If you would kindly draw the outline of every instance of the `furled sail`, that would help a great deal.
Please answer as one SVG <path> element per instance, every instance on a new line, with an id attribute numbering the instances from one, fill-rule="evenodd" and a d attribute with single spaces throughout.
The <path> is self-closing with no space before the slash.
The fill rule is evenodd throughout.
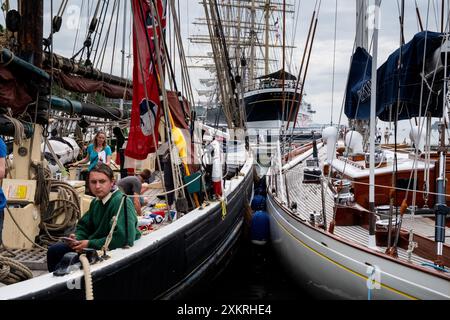
<path id="1" fill-rule="evenodd" d="M 403 120 L 428 114 L 434 117 L 441 117 L 443 110 L 443 69 L 441 49 L 445 39 L 444 34 L 425 31 L 416 34 L 412 40 L 390 55 L 388 59 L 377 71 L 377 115 L 380 120 L 387 121 Z M 371 75 L 372 57 L 363 48 L 357 48 L 353 57 L 346 94 L 345 107 L 345 113 L 349 119 L 368 120 L 370 115 Z"/>
<path id="2" fill-rule="evenodd" d="M 155 64 L 157 60 L 153 38 L 156 37 L 159 41 L 164 34 L 166 23 L 166 1 L 160 0 L 155 0 L 157 12 L 159 19 L 152 15 L 152 10 L 148 1 L 132 0 L 132 6 L 134 19 L 133 46 L 133 57 L 134 61 L 133 76 L 133 93 L 132 112 L 130 130 L 127 146 L 125 152 L 125 156 L 138 160 L 146 159 L 149 153 L 155 152 L 158 140 L 158 132 L 159 120 L 162 112 L 158 85 L 158 75 L 157 68 Z M 161 26 L 157 21 L 161 21 Z"/>
<path id="3" fill-rule="evenodd" d="M 68 75 L 62 72 L 58 71 L 54 71 L 53 75 L 55 80 L 61 87 L 72 92 L 89 93 L 93 93 L 97 92 L 100 93 L 106 97 L 116 99 L 123 98 L 126 100 L 132 100 L 132 91 L 130 88 L 126 88 L 108 83 L 109 82 L 84 78 L 76 75 Z"/>

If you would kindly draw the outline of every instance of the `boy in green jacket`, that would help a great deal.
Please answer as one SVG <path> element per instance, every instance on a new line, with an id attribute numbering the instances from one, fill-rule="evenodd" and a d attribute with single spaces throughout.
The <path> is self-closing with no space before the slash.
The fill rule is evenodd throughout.
<path id="1" fill-rule="evenodd" d="M 135 240 L 139 239 L 141 235 L 137 227 L 137 218 L 135 209 L 131 200 L 126 198 L 121 208 L 122 199 L 125 195 L 119 190 L 111 191 L 114 184 L 114 179 L 113 172 L 109 167 L 104 164 L 99 164 L 89 172 L 89 182 L 90 190 L 97 197 L 91 203 L 89 210 L 78 222 L 75 234 L 69 235 L 72 240 L 65 243 L 60 242 L 50 247 L 47 254 L 47 261 L 48 269 L 51 273 L 56 269 L 63 256 L 68 252 L 75 251 L 79 253 L 85 248 L 89 248 L 100 250 L 104 246 L 107 237 L 111 229 L 114 218 L 118 213 L 120 208 L 119 218 L 110 243 L 108 247 L 111 250 L 127 246 L 132 246 Z"/>

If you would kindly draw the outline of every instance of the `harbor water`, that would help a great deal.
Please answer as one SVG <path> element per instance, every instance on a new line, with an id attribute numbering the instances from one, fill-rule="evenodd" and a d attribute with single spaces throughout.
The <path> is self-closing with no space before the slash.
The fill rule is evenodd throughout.
<path id="1" fill-rule="evenodd" d="M 258 246 L 253 244 L 247 240 L 241 240 L 241 244 L 234 258 L 227 267 L 214 281 L 199 288 L 195 295 L 189 298 L 196 301 L 219 302 L 234 300 L 241 301 L 288 301 L 312 299 L 307 293 L 294 284 L 292 280 L 285 273 L 269 243 L 263 246 Z"/>

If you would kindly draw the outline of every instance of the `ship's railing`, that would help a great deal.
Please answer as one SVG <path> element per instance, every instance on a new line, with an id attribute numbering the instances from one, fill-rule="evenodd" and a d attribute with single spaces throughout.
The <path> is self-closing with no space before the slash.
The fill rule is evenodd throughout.
<path id="1" fill-rule="evenodd" d="M 254 90 L 259 90 L 277 88 L 283 88 L 283 81 L 278 79 L 264 79 L 266 80 L 262 80 L 256 85 L 251 86 L 249 85 L 244 87 L 244 92 L 246 92 Z M 296 82 L 291 80 L 286 80 L 284 83 L 284 88 L 289 89 L 295 89 L 296 87 Z M 301 86 L 300 85 L 297 90 L 299 94 L 301 90 Z"/>

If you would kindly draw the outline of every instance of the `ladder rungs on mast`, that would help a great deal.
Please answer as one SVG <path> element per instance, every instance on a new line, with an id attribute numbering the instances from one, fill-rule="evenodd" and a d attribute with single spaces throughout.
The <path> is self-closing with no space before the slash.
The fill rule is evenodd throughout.
<path id="1" fill-rule="evenodd" d="M 191 43 L 200 44 L 210 44 L 210 40 L 208 36 L 204 38 L 200 37 L 198 38 L 187 38 L 189 39 Z M 234 39 L 226 43 L 231 46 L 235 46 L 239 45 L 242 47 L 246 46 L 250 46 L 252 44 L 248 41 L 242 41 L 238 42 L 238 41 Z M 283 48 L 283 46 L 284 45 L 280 45 L 270 44 L 267 46 L 270 48 Z M 267 45 L 258 43 L 253 45 L 256 47 L 267 47 L 265 46 Z M 297 47 L 295 46 L 285 45 L 284 47 L 288 49 L 293 49 Z"/>

